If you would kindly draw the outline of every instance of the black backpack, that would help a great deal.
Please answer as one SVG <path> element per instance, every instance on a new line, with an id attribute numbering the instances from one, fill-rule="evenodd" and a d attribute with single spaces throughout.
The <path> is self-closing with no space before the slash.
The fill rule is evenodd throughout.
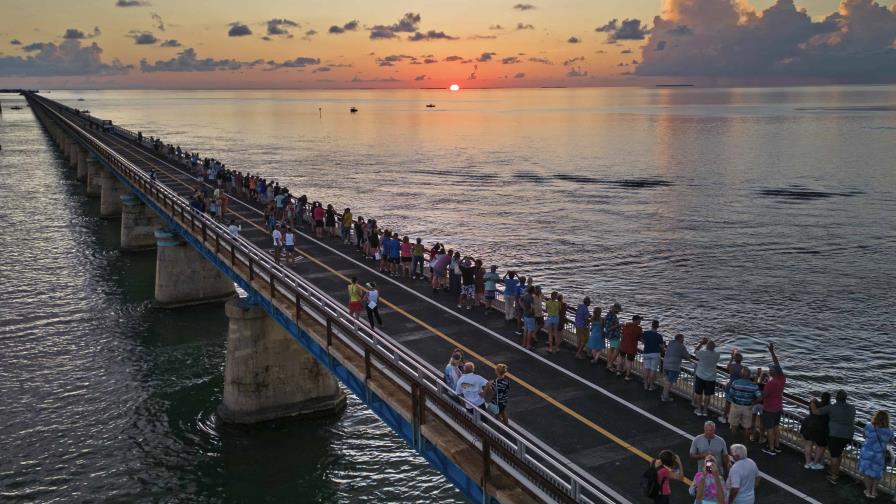
<path id="1" fill-rule="evenodd" d="M 658 470 L 655 465 L 656 459 L 650 462 L 648 467 L 641 476 L 641 487 L 645 496 L 652 499 L 660 495 L 662 488 L 660 482 L 658 482 Z"/>

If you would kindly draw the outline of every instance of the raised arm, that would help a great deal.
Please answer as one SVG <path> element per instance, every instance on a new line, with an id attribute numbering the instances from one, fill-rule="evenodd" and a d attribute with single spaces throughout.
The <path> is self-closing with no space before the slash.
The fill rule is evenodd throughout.
<path id="1" fill-rule="evenodd" d="M 774 343 L 770 343 L 768 346 L 773 362 L 774 365 L 779 366 L 780 366 L 779 360 L 776 353 L 774 345 Z"/>

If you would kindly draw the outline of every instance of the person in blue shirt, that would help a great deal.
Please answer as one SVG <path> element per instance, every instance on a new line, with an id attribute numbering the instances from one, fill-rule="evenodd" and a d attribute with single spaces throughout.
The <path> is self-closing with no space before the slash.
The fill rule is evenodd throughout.
<path id="1" fill-rule="evenodd" d="M 577 344 L 577 348 L 576 359 L 585 359 L 585 349 L 589 334 L 589 326 L 590 318 L 589 307 L 591 303 L 590 297 L 586 296 L 581 303 L 577 307 L 574 325 L 575 325 Z"/>
<path id="2" fill-rule="evenodd" d="M 511 270 L 507 272 L 503 279 L 504 287 L 504 300 L 505 306 L 504 310 L 505 316 L 505 322 L 508 324 L 515 320 L 514 313 L 515 302 L 519 285 L 519 282 L 514 271 Z"/>
<path id="3" fill-rule="evenodd" d="M 644 389 L 651 391 L 655 389 L 654 383 L 659 369 L 661 354 L 664 346 L 664 337 L 658 332 L 659 324 L 658 320 L 652 320 L 651 329 L 642 334 L 643 354 L 643 365 L 645 373 Z"/>

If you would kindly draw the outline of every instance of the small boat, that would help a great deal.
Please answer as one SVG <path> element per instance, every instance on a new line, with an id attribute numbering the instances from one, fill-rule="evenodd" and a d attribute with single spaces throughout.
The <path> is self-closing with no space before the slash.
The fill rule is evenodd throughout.
<path id="1" fill-rule="evenodd" d="M 354 106 L 350 108 L 350 113 L 354 113 L 358 112 L 358 109 Z"/>
<path id="2" fill-rule="evenodd" d="M 85 99 L 83 98 L 78 98 L 77 101 L 85 101 Z"/>
<path id="3" fill-rule="evenodd" d="M 435 108 L 436 106 L 436 105 L 431 103 L 426 105 L 427 108 Z"/>
<path id="4" fill-rule="evenodd" d="M 10 107 L 10 110 L 22 110 L 22 107 L 17 105 Z"/>
<path id="5" fill-rule="evenodd" d="M 88 114 L 91 112 L 87 109 L 85 109 L 80 111 L 83 114 Z"/>

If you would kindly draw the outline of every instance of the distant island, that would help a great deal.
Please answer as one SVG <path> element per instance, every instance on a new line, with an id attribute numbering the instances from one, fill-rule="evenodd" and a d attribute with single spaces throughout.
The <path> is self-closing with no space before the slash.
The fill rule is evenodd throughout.
<path id="1" fill-rule="evenodd" d="M 655 87 L 694 87 L 694 84 L 656 84 Z"/>

